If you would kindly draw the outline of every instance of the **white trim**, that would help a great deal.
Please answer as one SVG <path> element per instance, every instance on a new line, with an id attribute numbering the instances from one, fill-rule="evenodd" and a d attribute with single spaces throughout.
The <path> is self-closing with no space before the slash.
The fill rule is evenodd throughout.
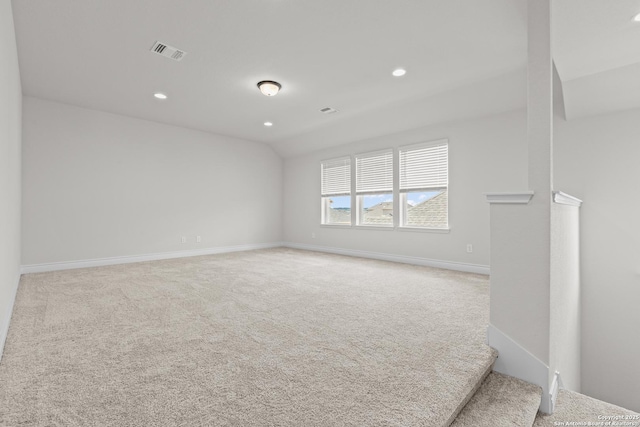
<path id="1" fill-rule="evenodd" d="M 394 229 L 393 225 L 386 226 L 378 225 L 371 225 L 359 224 L 354 226 L 356 230 L 361 229 L 377 230 L 382 231 L 394 231 Z"/>
<path id="2" fill-rule="evenodd" d="M 331 228 L 335 228 L 350 229 L 354 227 L 354 226 L 346 224 L 329 224 L 331 223 L 325 224 L 322 223 L 318 225 L 321 227 Z"/>
<path id="3" fill-rule="evenodd" d="M 18 289 L 21 276 L 19 272 L 15 281 L 15 286 L 13 290 L 12 295 L 10 298 L 10 305 L 5 317 L 2 324 L 0 324 L 0 362 L 3 355 L 4 348 L 8 334 L 10 323 L 12 316 Z"/>
<path id="4" fill-rule="evenodd" d="M 443 228 L 418 227 L 412 226 L 390 226 L 368 225 L 357 225 L 335 224 L 319 224 L 320 228 L 349 229 L 359 230 L 363 229 L 374 230 L 391 231 L 414 232 L 446 234 L 450 233 L 451 227 Z"/>
<path id="5" fill-rule="evenodd" d="M 446 138 L 439 139 L 414 143 L 407 145 L 398 146 L 397 148 L 398 152 L 403 151 L 419 149 L 432 147 L 440 145 L 448 145 L 450 139 Z"/>
<path id="6" fill-rule="evenodd" d="M 320 224 L 320 227 L 333 228 L 353 228 L 353 225 L 347 224 Z"/>
<path id="7" fill-rule="evenodd" d="M 363 158 L 374 157 L 382 154 L 386 154 L 390 152 L 392 153 L 394 149 L 392 148 L 385 148 L 387 149 L 383 149 L 374 151 L 369 151 L 360 153 L 356 153 L 352 155 L 357 159 L 358 158 Z"/>
<path id="8" fill-rule="evenodd" d="M 497 350 L 499 355 L 494 365 L 494 371 L 521 379 L 527 382 L 540 386 L 542 389 L 542 395 L 540 411 L 548 414 L 552 412 L 551 396 L 548 382 L 549 380 L 549 367 L 497 328 L 490 324 L 487 329 L 487 338 L 489 346 Z"/>
<path id="9" fill-rule="evenodd" d="M 583 202 L 579 199 L 575 197 L 560 191 L 553 191 L 553 201 L 558 204 L 561 204 L 573 206 L 580 207 Z"/>
<path id="10" fill-rule="evenodd" d="M 550 406 L 551 410 L 550 413 L 554 413 L 559 390 L 562 384 L 561 376 L 559 371 L 556 371 L 551 385 L 550 398 Z"/>
<path id="11" fill-rule="evenodd" d="M 150 261 L 178 258 L 244 251 L 278 247 L 282 246 L 282 242 L 274 242 L 272 243 L 250 244 L 223 247 L 219 247 L 191 250 L 159 253 L 117 257 L 72 261 L 25 265 L 21 267 L 22 274 L 53 271 L 111 265 Z"/>
<path id="12" fill-rule="evenodd" d="M 399 226 L 395 228 L 397 231 L 408 232 L 420 232 L 433 233 L 446 234 L 450 233 L 451 229 L 450 227 L 444 228 L 434 228 L 426 227 L 404 226 Z"/>
<path id="13" fill-rule="evenodd" d="M 339 248 L 284 242 L 283 246 L 290 248 L 329 253 L 394 262 L 432 267 L 465 272 L 489 275 L 490 273 L 489 266 L 484 265 L 470 264 L 416 257 L 391 254 Z"/>
<path id="14" fill-rule="evenodd" d="M 528 204 L 535 192 L 531 191 L 526 191 L 524 192 L 513 192 L 491 193 L 485 193 L 488 202 L 492 204 Z"/>

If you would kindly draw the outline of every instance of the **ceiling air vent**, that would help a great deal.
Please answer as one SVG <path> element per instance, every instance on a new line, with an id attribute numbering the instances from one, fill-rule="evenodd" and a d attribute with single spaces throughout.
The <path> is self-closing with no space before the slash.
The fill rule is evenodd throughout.
<path id="1" fill-rule="evenodd" d="M 150 50 L 157 54 L 171 59 L 177 61 L 182 60 L 186 54 L 186 52 L 158 41 L 156 41 Z"/>
<path id="2" fill-rule="evenodd" d="M 320 112 L 324 113 L 325 114 L 332 114 L 337 112 L 339 111 L 330 107 L 326 107 L 321 109 L 320 108 Z"/>

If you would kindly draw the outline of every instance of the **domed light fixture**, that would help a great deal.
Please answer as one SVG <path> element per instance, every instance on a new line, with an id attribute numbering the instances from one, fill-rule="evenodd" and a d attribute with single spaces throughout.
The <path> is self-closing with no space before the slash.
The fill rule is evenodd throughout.
<path id="1" fill-rule="evenodd" d="M 257 85 L 261 92 L 266 96 L 274 96 L 278 93 L 281 88 L 280 84 L 274 81 L 262 81 L 257 84 Z"/>

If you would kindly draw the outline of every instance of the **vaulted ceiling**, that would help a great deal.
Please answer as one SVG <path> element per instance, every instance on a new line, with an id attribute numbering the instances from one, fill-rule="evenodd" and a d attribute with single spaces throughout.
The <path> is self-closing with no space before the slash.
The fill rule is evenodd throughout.
<path id="1" fill-rule="evenodd" d="M 556 0 L 554 4 L 554 60 L 562 81 L 566 115 L 567 119 L 572 119 L 640 107 L 640 22 L 634 21 L 634 16 L 640 12 L 640 0 Z"/>
<path id="2" fill-rule="evenodd" d="M 526 2 L 522 0 L 361 0 L 357 1 L 331 0 L 82 0 L 13 0 L 13 8 L 24 94 L 81 106 L 270 144 L 285 157 L 352 141 L 451 120 L 477 117 L 526 106 Z M 640 37 L 640 23 L 632 22 L 633 15 L 640 11 L 640 0 L 561 0 L 554 7 L 554 43 L 557 67 L 562 81 L 568 119 L 617 109 L 640 107 L 640 94 L 625 89 L 624 78 L 639 87 L 634 75 L 640 66 L 640 50 L 634 40 Z M 157 40 L 187 52 L 180 62 L 154 54 L 150 49 Z M 282 83 L 281 93 L 274 97 L 264 97 L 255 84 L 266 79 Z M 400 66 L 408 71 L 404 77 L 392 77 L 391 72 Z M 339 110 L 329 116 L 318 111 L 326 106 Z M 153 97 L 156 91 L 169 95 L 164 102 Z M 272 127 L 264 127 L 264 121 L 274 122 Z"/>

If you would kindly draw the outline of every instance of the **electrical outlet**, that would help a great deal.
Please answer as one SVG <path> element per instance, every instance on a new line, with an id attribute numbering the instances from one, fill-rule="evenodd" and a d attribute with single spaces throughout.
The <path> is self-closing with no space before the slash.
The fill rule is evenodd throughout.
<path id="1" fill-rule="evenodd" d="M 467 253 L 471 253 L 473 252 L 473 248 L 472 244 L 467 244 L 467 245 L 466 249 Z"/>
<path id="2" fill-rule="evenodd" d="M 201 236 L 197 236 L 196 238 L 196 242 L 199 243 L 201 243 Z"/>
<path id="3" fill-rule="evenodd" d="M 313 232 L 311 233 L 311 237 L 315 239 L 316 238 L 316 234 L 317 233 Z"/>
<path id="4" fill-rule="evenodd" d="M 182 236 L 181 239 L 181 243 L 184 243 L 182 244 L 186 243 L 186 236 Z"/>

